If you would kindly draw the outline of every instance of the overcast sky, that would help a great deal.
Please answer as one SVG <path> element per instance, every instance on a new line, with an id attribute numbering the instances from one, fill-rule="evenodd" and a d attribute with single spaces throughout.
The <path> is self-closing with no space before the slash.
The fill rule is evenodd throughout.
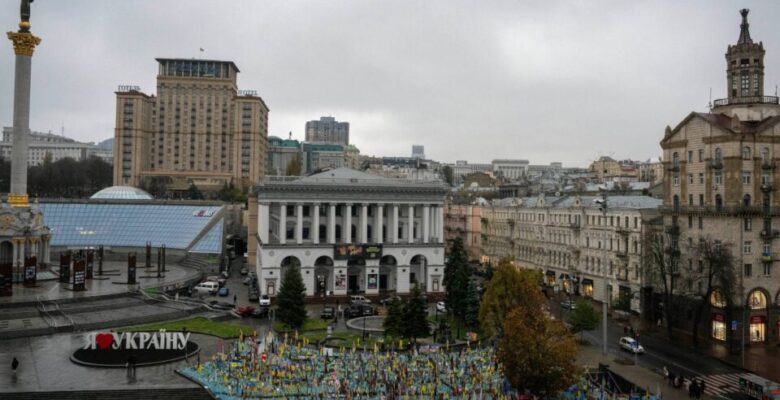
<path id="1" fill-rule="evenodd" d="M 271 110 L 269 135 L 303 137 L 305 121 L 328 115 L 350 123 L 352 141 L 365 155 L 410 156 L 412 144 L 424 144 L 427 157 L 441 161 L 487 162 L 495 158 L 522 158 L 538 165 L 560 160 L 567 166 L 585 166 L 600 155 L 637 159 L 658 158 L 665 125 L 675 125 L 691 111 L 706 111 L 711 87 L 713 99 L 725 97 L 725 50 L 739 38 L 740 8 L 750 7 L 751 35 L 755 41 L 763 41 L 766 49 L 766 94 L 774 94 L 780 79 L 780 36 L 775 25 L 780 18 L 780 2 L 774 1 L 389 1 L 242 1 L 160 0 L 84 1 L 36 0 L 32 5 L 32 31 L 43 39 L 34 54 L 31 113 L 32 130 L 59 132 L 64 124 L 66 135 L 84 141 L 97 141 L 114 136 L 116 85 L 137 84 L 145 93 L 155 93 L 156 57 L 197 57 L 234 61 L 240 69 L 239 89 L 256 89 Z M 8 40 L 0 56 L 0 121 L 6 127 L 12 122 L 13 52 Z M 0 4 L 0 25 L 5 31 L 18 29 L 18 0 L 3 0 Z"/>

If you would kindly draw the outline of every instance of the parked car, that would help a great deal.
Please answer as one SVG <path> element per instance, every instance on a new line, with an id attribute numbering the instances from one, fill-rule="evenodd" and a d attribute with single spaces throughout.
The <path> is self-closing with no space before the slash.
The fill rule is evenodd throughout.
<path id="1" fill-rule="evenodd" d="M 240 271 L 241 275 L 247 275 L 249 271 L 248 272 L 248 268 L 244 266 L 245 267 L 242 267 Z"/>
<path id="2" fill-rule="evenodd" d="M 398 296 L 392 296 L 381 300 L 380 303 L 381 305 L 386 307 L 390 305 L 393 301 L 402 301 L 402 299 Z"/>
<path id="3" fill-rule="evenodd" d="M 234 305 L 230 303 L 222 302 L 214 300 L 211 301 L 207 303 L 212 307 L 212 308 L 222 310 L 232 310 L 234 307 Z"/>
<path id="4" fill-rule="evenodd" d="M 619 342 L 620 348 L 627 351 L 638 354 L 644 354 L 644 349 L 639 342 L 634 339 L 630 337 L 622 337 Z"/>
<path id="5" fill-rule="evenodd" d="M 447 312 L 446 306 L 445 302 L 441 301 L 438 301 L 436 305 L 436 309 L 438 312 L 445 313 Z"/>
<path id="6" fill-rule="evenodd" d="M 252 316 L 253 312 L 254 314 L 255 308 L 252 306 L 246 305 L 242 305 L 237 308 L 236 312 L 239 316 L 243 317 L 247 317 Z"/>
<path id="7" fill-rule="evenodd" d="M 259 300 L 259 304 L 262 306 L 269 306 L 271 305 L 271 301 L 270 297 L 266 294 L 267 295 L 262 295 Z"/>
<path id="8" fill-rule="evenodd" d="M 242 282 L 244 285 L 250 285 L 251 282 L 254 278 L 250 276 L 245 277 Z"/>
<path id="9" fill-rule="evenodd" d="M 211 295 L 216 294 L 219 289 L 219 285 L 217 282 L 213 282 L 207 281 L 208 282 L 203 282 L 195 286 L 192 290 L 192 294 L 207 294 Z"/>
<path id="10" fill-rule="evenodd" d="M 363 312 L 362 316 L 373 316 L 378 314 L 377 310 L 373 307 L 369 305 L 364 305 L 362 306 Z"/>
<path id="11" fill-rule="evenodd" d="M 371 304 L 371 300 L 361 295 L 353 295 L 351 296 L 350 297 L 350 303 L 353 304 Z"/>
<path id="12" fill-rule="evenodd" d="M 214 282 L 218 283 L 219 287 L 223 287 L 226 283 L 226 279 L 221 276 L 216 275 L 214 276 L 208 276 L 205 281 L 208 282 Z"/>
<path id="13" fill-rule="evenodd" d="M 229 289 L 226 287 L 221 287 L 218 291 L 218 296 L 223 297 L 225 297 L 229 295 Z"/>
<path id="14" fill-rule="evenodd" d="M 364 316 L 369 316 L 374 315 L 374 310 L 371 306 L 363 304 L 353 304 L 344 311 L 345 318 L 349 319 Z"/>
<path id="15" fill-rule="evenodd" d="M 250 288 L 248 292 L 248 300 L 251 301 L 258 301 L 260 297 L 259 292 L 259 290 Z"/>
<path id="16" fill-rule="evenodd" d="M 267 318 L 269 314 L 269 307 L 262 307 L 256 308 L 252 314 L 252 317 L 257 318 Z"/>
<path id="17" fill-rule="evenodd" d="M 566 299 L 561 304 L 562 309 L 573 310 L 576 308 L 576 303 L 574 302 L 570 299 Z"/>
<path id="18" fill-rule="evenodd" d="M 334 307 L 329 306 L 325 306 L 322 311 L 321 314 L 321 319 L 327 320 L 332 319 L 333 319 L 335 315 L 335 311 Z"/>

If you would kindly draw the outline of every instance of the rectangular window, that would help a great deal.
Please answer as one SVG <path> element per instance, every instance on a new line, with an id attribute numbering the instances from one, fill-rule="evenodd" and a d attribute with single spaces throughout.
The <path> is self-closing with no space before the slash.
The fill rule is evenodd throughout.
<path id="1" fill-rule="evenodd" d="M 673 175 L 673 185 L 675 186 L 679 186 L 679 174 L 675 172 Z"/>
<path id="2" fill-rule="evenodd" d="M 742 174 L 742 183 L 745 185 L 749 185 L 751 180 L 751 173 L 749 172 L 743 171 Z"/>
<path id="3" fill-rule="evenodd" d="M 699 184 L 704 184 L 704 175 L 703 173 L 699 173 L 698 176 L 699 180 Z"/>
<path id="4" fill-rule="evenodd" d="M 693 217 L 694 216 L 690 215 L 688 217 L 688 228 L 691 229 L 693 228 Z"/>
<path id="5" fill-rule="evenodd" d="M 763 254 L 766 255 L 770 255 L 771 249 L 771 245 L 769 242 L 765 242 L 763 245 Z"/>
<path id="6" fill-rule="evenodd" d="M 722 183 L 722 174 L 719 170 L 718 172 L 716 172 L 714 176 L 714 180 L 716 185 L 721 185 Z"/>
<path id="7" fill-rule="evenodd" d="M 770 180 L 770 175 L 767 173 L 762 173 L 762 177 L 761 182 L 762 185 L 769 185 L 771 181 Z"/>
<path id="8" fill-rule="evenodd" d="M 702 206 L 704 205 L 704 196 L 703 194 L 699 194 L 699 205 Z"/>
<path id="9" fill-rule="evenodd" d="M 688 163 L 692 163 L 693 161 L 693 152 L 694 151 L 690 150 L 688 152 Z"/>
<path id="10" fill-rule="evenodd" d="M 751 253 L 751 241 L 744 241 L 743 246 L 743 254 L 747 254 L 746 255 Z"/>
<path id="11" fill-rule="evenodd" d="M 688 174 L 688 178 L 689 184 L 693 184 L 694 182 L 694 175 L 692 174 Z"/>
<path id="12" fill-rule="evenodd" d="M 763 266 L 763 275 L 766 276 L 770 276 L 771 274 L 771 263 L 764 263 Z"/>
<path id="13" fill-rule="evenodd" d="M 698 227 L 700 230 L 703 229 L 703 217 L 699 216 L 701 217 L 698 217 Z"/>
<path id="14" fill-rule="evenodd" d="M 693 205 L 693 194 L 689 194 L 688 197 L 688 205 Z"/>
<path id="15" fill-rule="evenodd" d="M 744 218 L 744 231 L 751 231 L 752 229 L 752 219 L 750 218 Z"/>
<path id="16" fill-rule="evenodd" d="M 744 264 L 744 275 L 745 277 L 749 277 L 752 276 L 752 264 Z"/>
<path id="17" fill-rule="evenodd" d="M 704 151 L 703 149 L 699 149 L 698 152 L 698 161 L 701 162 L 703 161 L 703 157 Z"/>

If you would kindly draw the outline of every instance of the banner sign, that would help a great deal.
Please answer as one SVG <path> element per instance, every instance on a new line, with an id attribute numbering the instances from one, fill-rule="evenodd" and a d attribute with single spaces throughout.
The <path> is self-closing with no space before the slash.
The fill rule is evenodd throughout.
<path id="1" fill-rule="evenodd" d="M 73 290 L 77 291 L 81 291 L 85 290 L 86 272 L 86 260 L 83 258 L 75 258 L 73 265 Z"/>
<path id="2" fill-rule="evenodd" d="M 136 252 L 132 252 L 128 254 L 128 265 L 127 263 L 128 271 L 128 277 L 127 284 L 136 284 Z"/>
<path id="3" fill-rule="evenodd" d="M 766 317 L 764 316 L 751 316 L 750 319 L 750 323 L 753 324 L 761 324 L 765 322 Z"/>
<path id="4" fill-rule="evenodd" d="M 60 253 L 59 273 L 60 275 L 59 282 L 64 283 L 68 283 L 70 280 L 70 270 L 71 254 L 70 252 Z"/>
<path id="5" fill-rule="evenodd" d="M 368 282 L 367 283 L 367 289 L 377 289 L 378 281 L 378 275 L 376 274 L 368 274 L 367 277 Z"/>
<path id="6" fill-rule="evenodd" d="M 90 249 L 86 251 L 86 279 L 93 279 L 94 259 L 94 250 Z"/>
<path id="7" fill-rule="evenodd" d="M 361 244 L 357 245 L 351 244 L 345 245 L 334 245 L 334 260 L 371 260 L 380 259 L 382 256 L 382 244 Z"/>
<path id="8" fill-rule="evenodd" d="M 0 296 L 12 296 L 13 270 L 12 263 L 0 263 Z"/>
<path id="9" fill-rule="evenodd" d="M 152 365 L 180 360 L 198 353 L 199 347 L 196 343 L 189 340 L 191 333 L 177 332 L 169 332 L 164 330 L 149 332 L 93 332 L 86 335 L 84 345 L 73 353 L 71 360 L 76 363 L 97 367 L 124 367 L 131 362 L 136 366 Z"/>
<path id="10" fill-rule="evenodd" d="M 169 332 L 163 330 L 156 332 L 111 332 L 91 333 L 87 335 L 87 339 L 83 349 L 88 350 L 94 350 L 98 349 L 103 350 L 109 349 L 116 350 L 122 349 L 129 350 L 184 350 L 191 334 L 180 332 Z"/>
<path id="11" fill-rule="evenodd" d="M 24 275 L 23 284 L 27 286 L 34 286 L 36 283 L 36 274 L 37 260 L 36 256 L 33 256 L 25 258 L 24 269 Z"/>
<path id="12" fill-rule="evenodd" d="M 335 290 L 346 290 L 347 288 L 347 278 L 345 274 L 337 274 L 335 278 Z"/>

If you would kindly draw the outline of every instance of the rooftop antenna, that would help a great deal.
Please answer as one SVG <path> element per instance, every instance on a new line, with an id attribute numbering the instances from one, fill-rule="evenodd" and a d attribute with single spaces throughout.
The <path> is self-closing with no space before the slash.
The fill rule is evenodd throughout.
<path id="1" fill-rule="evenodd" d="M 775 85 L 775 96 L 778 96 L 778 85 Z"/>
<path id="2" fill-rule="evenodd" d="M 291 139 L 292 137 L 292 133 L 290 130 L 289 135 L 289 137 L 287 138 Z"/>
<path id="3" fill-rule="evenodd" d="M 61 136 L 65 137 L 65 134 L 64 121 L 61 125 Z"/>
<path id="4" fill-rule="evenodd" d="M 712 109 L 712 89 L 710 86 L 709 91 L 709 95 L 708 108 L 711 109 Z"/>

